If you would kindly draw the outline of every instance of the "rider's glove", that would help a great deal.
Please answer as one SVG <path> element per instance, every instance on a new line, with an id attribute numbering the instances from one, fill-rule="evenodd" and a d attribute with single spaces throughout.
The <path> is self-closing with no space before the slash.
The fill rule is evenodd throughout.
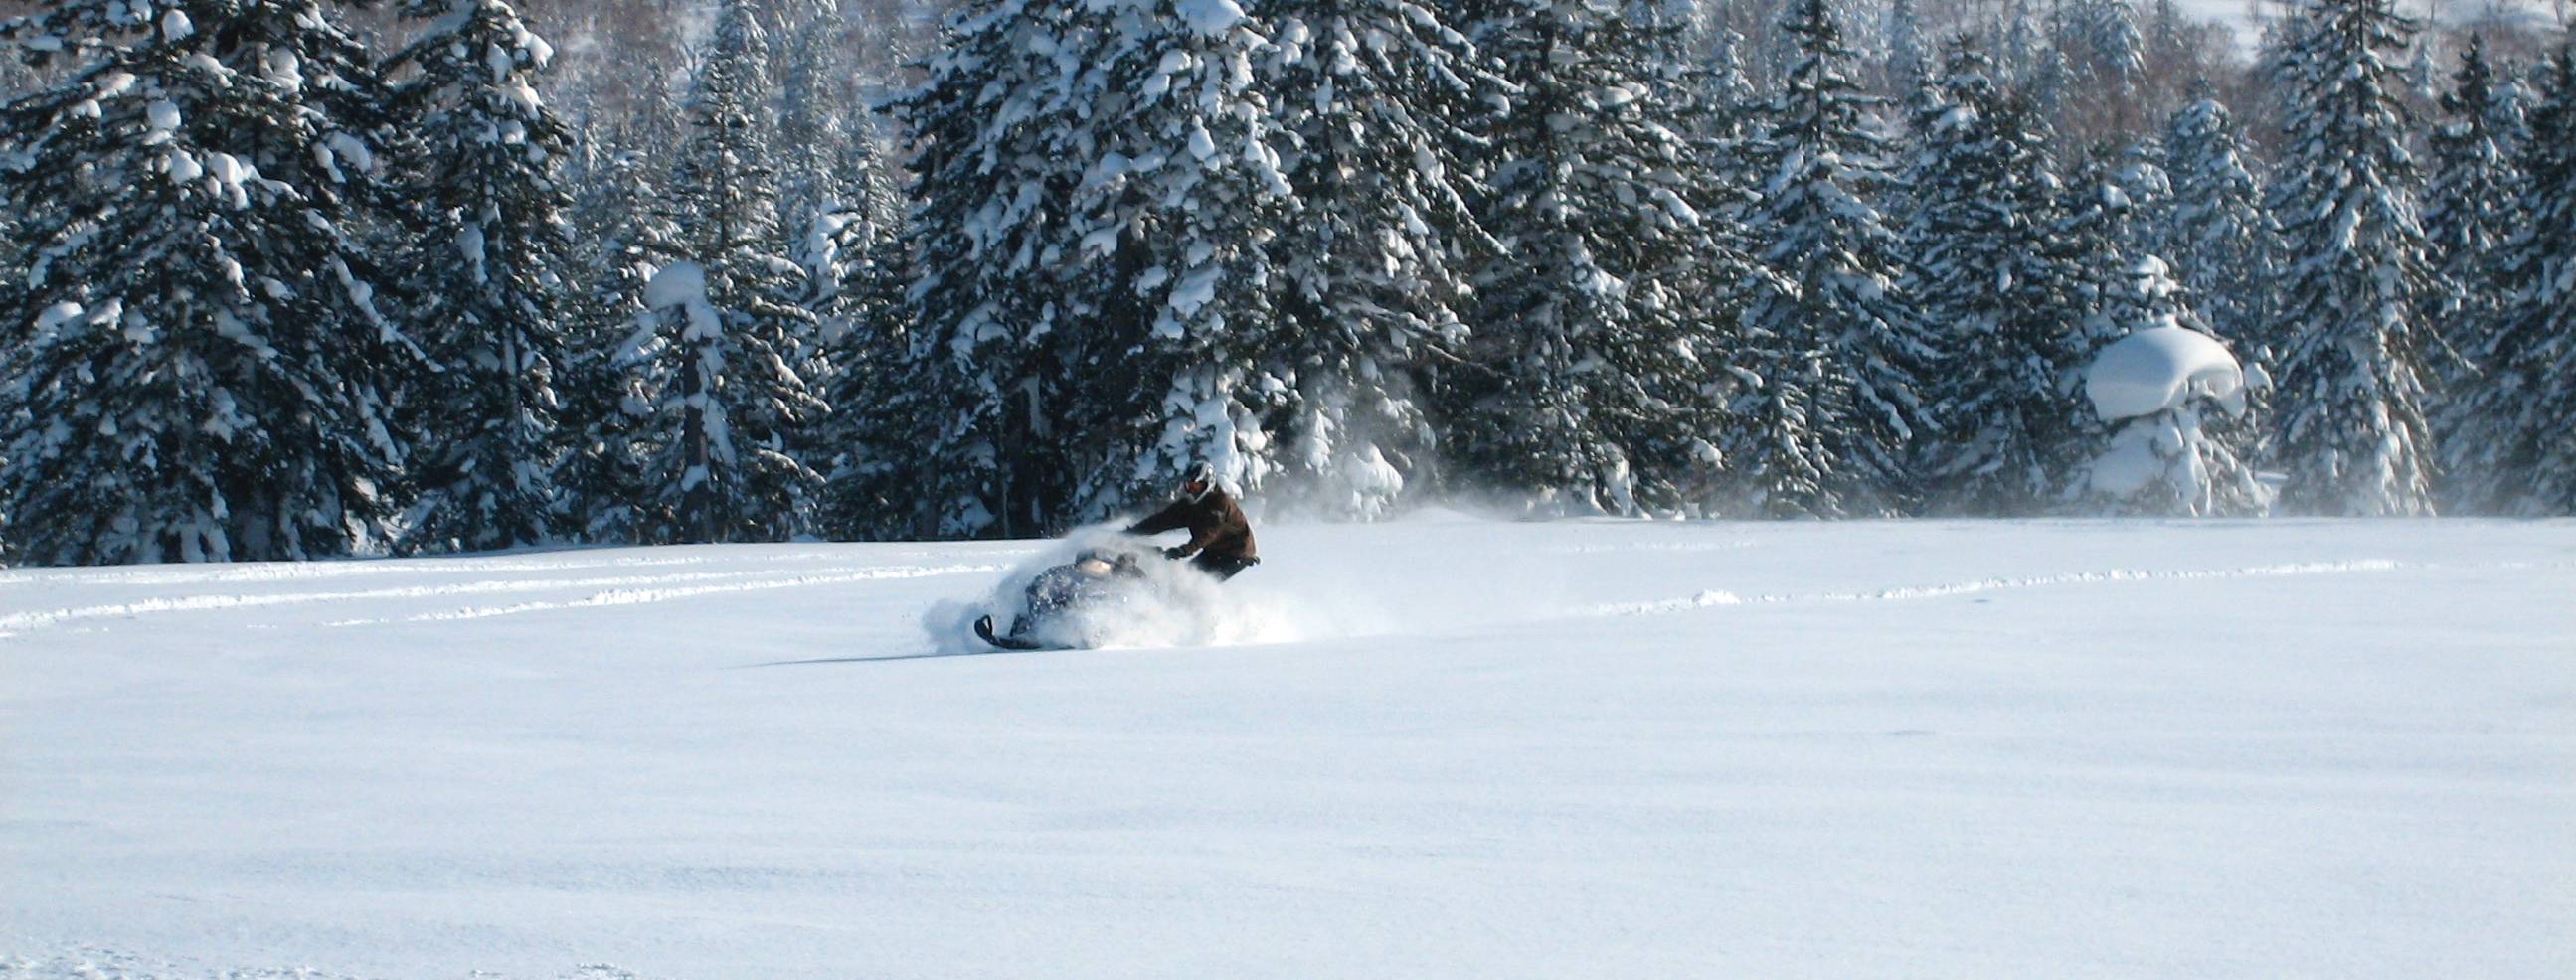
<path id="1" fill-rule="evenodd" d="M 1177 560 L 1187 557 L 1188 552 L 1186 546 L 1173 546 L 1163 550 L 1163 555 L 1167 558 Z"/>

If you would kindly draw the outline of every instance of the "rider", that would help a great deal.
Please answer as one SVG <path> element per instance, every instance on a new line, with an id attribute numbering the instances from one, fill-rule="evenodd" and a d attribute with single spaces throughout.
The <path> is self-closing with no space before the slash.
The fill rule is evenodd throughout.
<path id="1" fill-rule="evenodd" d="M 1237 502 L 1218 485 L 1212 465 L 1198 461 L 1184 474 L 1175 500 L 1169 506 L 1126 529 L 1127 534 L 1150 535 L 1185 527 L 1191 534 L 1188 541 L 1164 550 L 1165 556 L 1176 559 L 1189 558 L 1192 566 L 1219 580 L 1226 580 L 1259 562 L 1249 522 Z"/>

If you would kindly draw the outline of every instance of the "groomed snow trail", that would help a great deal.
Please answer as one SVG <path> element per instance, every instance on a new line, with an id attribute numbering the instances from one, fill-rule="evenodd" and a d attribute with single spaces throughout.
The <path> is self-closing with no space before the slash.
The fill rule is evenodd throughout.
<path id="1" fill-rule="evenodd" d="M 1450 977 L 2541 977 L 2576 972 L 2576 522 L 1503 523 L 1434 515 L 1391 525 L 1266 528 L 1263 565 L 1228 586 L 1264 644 L 964 656 L 922 627 L 927 612 L 982 598 L 1039 543 L 761 546 L 572 551 L 426 560 L 0 572 L 0 980 L 239 978 Z"/>

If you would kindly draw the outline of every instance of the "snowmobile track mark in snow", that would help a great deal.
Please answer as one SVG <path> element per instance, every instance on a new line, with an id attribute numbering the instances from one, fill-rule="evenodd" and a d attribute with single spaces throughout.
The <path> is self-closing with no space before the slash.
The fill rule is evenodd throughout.
<path id="1" fill-rule="evenodd" d="M 635 605 L 734 593 L 996 571 L 1001 566 L 944 566 L 870 569 L 843 574 L 804 575 L 729 584 L 660 589 L 623 589 L 604 591 L 579 600 L 559 602 L 536 602 L 494 607 L 475 607 L 403 617 L 334 622 L 332 626 L 351 626 L 468 620 L 569 609 Z"/>
<path id="2" fill-rule="evenodd" d="M 490 557 L 433 556 L 398 558 L 357 558 L 194 565 L 168 565 L 133 568 L 51 568 L 0 570 L 0 585 L 38 581 L 121 586 L 251 584 L 372 577 L 388 575 L 520 573 L 701 565 L 728 561 L 724 554 L 652 555 L 621 554 L 615 557 L 582 557 L 584 548 L 564 551 Z M 826 551 L 798 551 L 762 556 L 769 563 L 821 560 L 847 561 L 849 554 Z"/>
<path id="3" fill-rule="evenodd" d="M 213 594 L 161 597 L 126 603 L 0 614 L 0 637 L 77 620 L 132 617 L 147 614 L 233 610 L 263 607 L 393 599 L 421 599 L 498 593 L 541 592 L 609 587 L 663 585 L 691 582 L 738 583 L 659 592 L 689 593 L 783 587 L 790 585 L 923 577 L 987 572 L 998 566 L 958 565 L 952 566 L 826 567 L 809 574 L 780 579 L 775 572 L 753 571 L 704 572 L 563 579 L 505 579 L 379 589 L 265 594 Z M 359 625 L 387 620 L 354 620 L 331 625 Z M 591 598 L 622 594 L 615 590 Z M 428 618 L 474 618 L 434 615 Z M 609 604 L 594 601 L 574 604 Z"/>
<path id="4" fill-rule="evenodd" d="M 2413 571 L 2449 572 L 2499 568 L 2506 566 L 2411 563 L 2380 559 L 2295 563 L 2222 569 L 2178 570 L 2146 570 L 2124 569 L 2019 578 L 1995 578 L 1948 584 L 1863 591 L 1763 595 L 1746 597 L 1712 589 L 1686 599 L 1603 605 L 1585 613 L 1589 616 L 1626 616 L 1668 614 L 1722 606 L 1761 604 L 1892 601 L 1943 598 L 1989 592 L 2077 585 L 2135 582 L 2297 577 L 2318 575 Z"/>

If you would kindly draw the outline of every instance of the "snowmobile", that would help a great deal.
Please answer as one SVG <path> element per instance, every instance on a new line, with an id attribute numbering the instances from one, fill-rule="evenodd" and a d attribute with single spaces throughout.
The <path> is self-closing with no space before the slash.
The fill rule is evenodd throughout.
<path id="1" fill-rule="evenodd" d="M 1134 546 L 1096 545 L 1082 549 L 1072 561 L 1040 571 L 1029 583 L 1007 630 L 998 630 L 993 614 L 976 619 L 972 629 L 979 639 L 997 648 L 1008 650 L 1048 650 L 1092 645 L 1094 638 L 1085 635 L 1086 621 L 1097 622 L 1102 613 L 1133 605 L 1158 587 L 1148 574 L 1146 562 L 1172 562 L 1161 551 L 1139 544 Z"/>

